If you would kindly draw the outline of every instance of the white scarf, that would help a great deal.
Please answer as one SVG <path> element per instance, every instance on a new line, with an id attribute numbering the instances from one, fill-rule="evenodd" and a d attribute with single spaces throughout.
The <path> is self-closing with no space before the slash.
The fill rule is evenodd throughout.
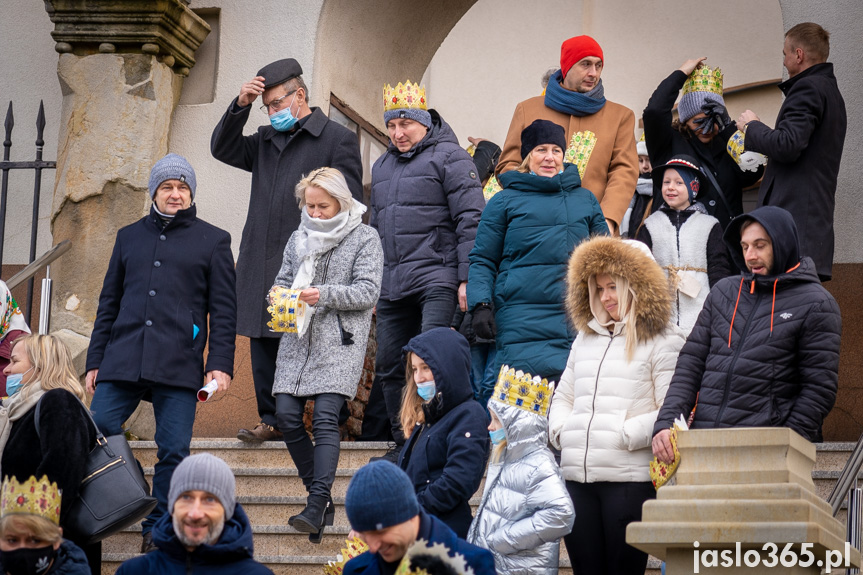
<path id="1" fill-rule="evenodd" d="M 29 383 L 26 387 L 14 395 L 6 399 L 0 406 L 0 453 L 2 453 L 8 440 L 14 422 L 22 417 L 34 407 L 45 392 L 41 389 L 41 384 L 38 380 Z M 0 469 L 0 477 L 2 477 L 2 469 Z"/>
<path id="2" fill-rule="evenodd" d="M 347 211 L 342 211 L 332 218 L 328 219 L 319 219 L 310 217 L 305 209 L 301 209 L 301 221 L 298 231 L 296 242 L 296 255 L 302 261 L 296 273 L 291 288 L 300 290 L 309 288 L 314 277 L 317 263 L 320 256 L 326 253 L 335 247 L 352 231 L 361 223 L 361 218 L 366 209 L 364 205 L 354 200 L 352 207 Z"/>

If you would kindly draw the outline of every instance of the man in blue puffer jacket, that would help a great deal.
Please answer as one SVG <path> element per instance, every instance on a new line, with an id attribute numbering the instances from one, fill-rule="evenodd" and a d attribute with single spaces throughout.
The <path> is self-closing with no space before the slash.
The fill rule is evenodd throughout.
<path id="1" fill-rule="evenodd" d="M 797 229 L 791 214 L 782 208 L 766 206 L 735 218 L 725 231 L 724 238 L 734 262 L 744 274 L 720 280 L 711 290 L 693 329 L 680 353 L 673 378 L 654 427 L 653 452 L 662 461 L 671 462 L 673 455 L 668 438 L 673 420 L 681 414 L 686 418 L 695 407 L 691 428 L 762 427 L 789 427 L 810 441 L 821 441 L 821 423 L 834 405 L 837 390 L 841 328 L 841 315 L 835 299 L 819 282 L 815 264 L 810 257 L 801 257 Z"/>
<path id="2" fill-rule="evenodd" d="M 158 549 L 124 562 L 117 571 L 117 575 L 180 574 L 204 573 L 211 575 L 243 573 L 243 575 L 272 575 L 272 571 L 253 559 L 253 542 L 251 525 L 243 509 L 236 501 L 234 476 L 227 463 L 207 452 L 186 457 L 173 472 L 168 498 L 171 512 L 162 516 L 153 527 L 153 541 Z"/>
<path id="3" fill-rule="evenodd" d="M 396 448 L 386 455 L 394 463 L 405 440 L 399 420 L 402 391 L 406 381 L 401 349 L 415 335 L 436 327 L 449 327 L 457 302 L 463 312 L 467 310 L 466 291 L 469 263 L 468 255 L 472 249 L 481 213 L 485 205 L 481 184 L 471 157 L 460 145 L 452 130 L 436 111 L 427 109 L 424 89 L 409 82 L 384 89 L 384 116 L 391 142 L 387 151 L 373 164 L 370 225 L 380 233 L 384 254 L 384 266 L 380 299 L 377 305 L 377 345 L 375 385 L 382 391 Z"/>

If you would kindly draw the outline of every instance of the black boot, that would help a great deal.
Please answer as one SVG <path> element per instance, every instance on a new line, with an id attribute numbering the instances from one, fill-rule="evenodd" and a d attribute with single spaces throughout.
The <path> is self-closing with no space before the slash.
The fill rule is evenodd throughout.
<path id="1" fill-rule="evenodd" d="M 299 514 L 293 518 L 293 526 L 296 531 L 314 534 L 321 532 L 328 518 L 332 519 L 334 512 L 332 505 L 331 500 L 328 496 L 309 495 L 306 508 Z"/>
<path id="2" fill-rule="evenodd" d="M 308 537 L 310 542 L 314 544 L 320 544 L 323 538 L 324 526 L 331 526 L 334 524 L 334 518 L 335 510 L 333 501 L 331 497 L 329 497 L 328 507 L 324 517 L 324 524 L 318 532 L 314 533 L 310 533 Z"/>

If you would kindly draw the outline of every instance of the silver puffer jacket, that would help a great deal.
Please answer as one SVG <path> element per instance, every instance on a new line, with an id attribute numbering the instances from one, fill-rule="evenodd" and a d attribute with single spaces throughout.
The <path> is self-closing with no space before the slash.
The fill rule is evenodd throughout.
<path id="1" fill-rule="evenodd" d="M 574 518 L 574 509 L 559 468 L 547 446 L 548 440 L 546 418 L 492 399 L 487 406 L 500 418 L 506 432 L 507 444 L 500 463 L 490 464 L 483 498 L 469 531 L 468 542 L 490 550 L 494 556 L 497 572 L 503 574 L 554 574 L 558 572 L 560 538 L 571 531 Z"/>

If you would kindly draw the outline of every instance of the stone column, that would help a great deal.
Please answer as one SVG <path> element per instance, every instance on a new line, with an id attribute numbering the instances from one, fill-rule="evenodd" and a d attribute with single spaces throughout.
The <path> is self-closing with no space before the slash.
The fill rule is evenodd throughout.
<path id="1" fill-rule="evenodd" d="M 63 96 L 52 213 L 52 232 L 55 243 L 69 238 L 73 249 L 51 267 L 55 288 L 52 329 L 66 329 L 89 336 L 95 317 L 100 291 L 117 230 L 143 216 L 151 205 L 147 187 L 150 167 L 166 153 L 171 117 L 179 96 L 183 79 L 194 64 L 194 53 L 209 32 L 208 25 L 179 0 L 46 0 L 45 5 L 55 28 L 52 34 L 59 54 L 58 74 Z"/>
<path id="2" fill-rule="evenodd" d="M 832 516 L 831 507 L 817 493 L 811 476 L 816 454 L 815 446 L 788 428 L 750 428 L 740 429 L 693 430 L 679 433 L 678 445 L 681 455 L 675 483 L 658 489 L 657 499 L 644 503 L 642 521 L 627 526 L 627 543 L 667 561 L 666 575 L 700 573 L 745 574 L 776 573 L 819 575 L 830 552 L 834 573 L 838 571 L 837 559 L 844 568 L 846 556 L 852 566 L 860 566 L 860 550 L 845 547 L 845 527 Z M 771 550 L 778 564 L 771 569 Z"/>

